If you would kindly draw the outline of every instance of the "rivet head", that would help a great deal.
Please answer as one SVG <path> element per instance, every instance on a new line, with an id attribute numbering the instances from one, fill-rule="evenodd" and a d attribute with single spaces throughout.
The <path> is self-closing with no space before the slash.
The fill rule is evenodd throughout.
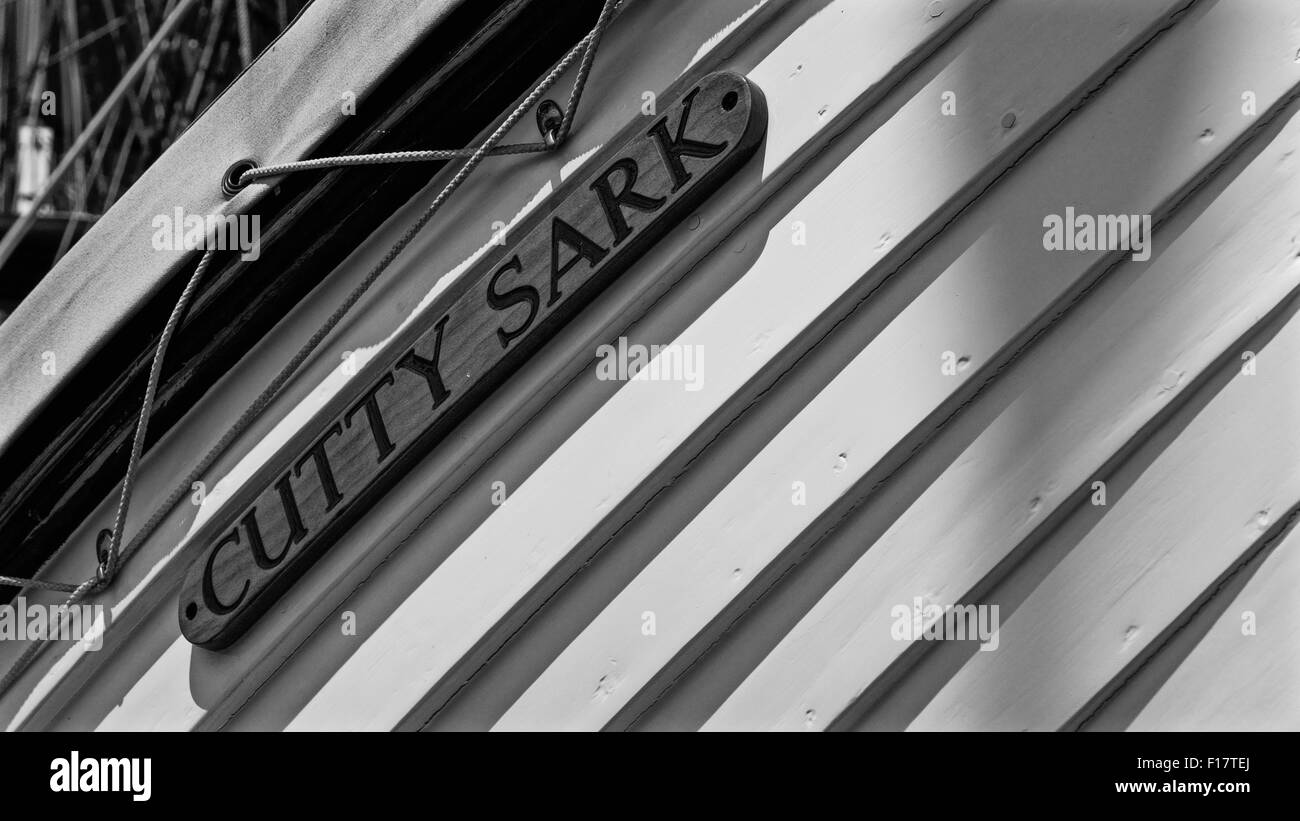
<path id="1" fill-rule="evenodd" d="M 1005 129 L 1011 129 L 1016 123 L 1017 119 L 1014 112 L 1008 112 L 1001 118 L 1001 126 Z"/>
<path id="2" fill-rule="evenodd" d="M 929 3 L 926 9 L 928 16 L 932 18 L 936 18 L 942 15 L 945 9 L 944 4 L 941 0 L 934 0 Z"/>

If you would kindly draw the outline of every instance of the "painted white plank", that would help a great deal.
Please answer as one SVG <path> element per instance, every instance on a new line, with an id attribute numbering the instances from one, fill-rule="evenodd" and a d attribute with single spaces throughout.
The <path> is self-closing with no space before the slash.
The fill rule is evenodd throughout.
<path id="1" fill-rule="evenodd" d="M 1167 730 L 1232 731 L 1294 731 L 1300 728 L 1300 645 L 1294 640 L 1300 629 L 1300 530 L 1292 530 L 1265 560 L 1246 586 L 1130 726 L 1135 731 Z"/>
<path id="2" fill-rule="evenodd" d="M 576 548 L 598 546 L 612 509 L 632 509 L 647 494 L 646 484 L 688 439 L 700 440 L 702 430 L 760 374 L 810 329 L 895 246 L 943 223 L 940 215 L 957 210 L 1024 147 L 1021 141 L 1054 121 L 1048 115 L 1087 92 L 1089 78 L 1147 39 L 1148 30 L 1184 3 L 1122 3 L 1125 26 L 1114 25 L 1122 4 L 1112 3 L 1065 29 L 1050 24 L 1066 7 L 1062 2 L 1011 2 L 997 3 L 962 33 L 970 36 L 969 47 L 781 221 L 750 271 L 674 341 L 679 346 L 702 345 L 708 354 L 707 379 L 700 391 L 658 390 L 659 382 L 629 382 L 564 444 L 367 639 L 295 718 L 290 728 L 395 727 L 424 702 L 436 702 L 459 683 L 459 670 L 472 670 L 547 591 L 548 585 L 568 575 L 584 557 Z M 943 90 L 964 89 L 968 115 L 944 118 L 938 111 Z M 788 224 L 805 220 L 824 239 L 801 247 L 790 244 Z M 998 124 L 1012 107 L 1019 116 L 1010 134 Z M 1016 37 L 1032 31 L 1033 49 L 1015 48 Z M 862 237 L 884 237 L 879 243 L 863 242 Z"/>
<path id="3" fill-rule="evenodd" d="M 763 175 L 765 179 L 808 144 L 815 134 L 831 125 L 837 117 L 860 106 L 869 91 L 895 81 L 942 40 L 965 25 L 974 12 L 988 5 L 991 0 L 947 0 L 936 5 L 928 0 L 893 0 L 865 3 L 855 0 L 834 0 L 816 13 L 753 67 L 747 76 L 768 94 L 770 122 L 780 126 L 769 131 L 763 161 Z"/>
<path id="4" fill-rule="evenodd" d="M 1220 151 L 1255 123 L 1241 114 L 1233 98 L 1238 88 L 1254 87 L 1264 107 L 1288 89 L 1266 47 L 1255 53 L 1236 49 L 1244 16 L 1256 41 L 1287 43 L 1281 15 L 1256 2 L 1254 15 L 1221 9 L 1178 27 L 1144 55 L 979 206 L 990 224 L 981 237 L 913 302 L 722 491 L 569 646 L 498 723 L 500 729 L 599 729 L 627 707 L 656 697 L 644 688 L 674 677 L 763 591 L 761 583 L 749 584 L 775 561 L 794 561 L 784 550 L 976 373 L 973 367 L 952 377 L 941 374 L 941 353 L 951 349 L 981 367 L 1072 289 L 1105 254 L 1045 252 L 1041 219 L 1069 204 L 1086 213 L 1163 214 L 1178 192 L 1219 159 L 1191 136 L 1212 130 Z M 1012 406 L 885 538 L 926 545 L 927 571 L 949 570 L 948 589 L 998 560 L 1064 496 L 1043 488 L 1083 481 L 1098 457 L 1117 442 L 1112 414 L 1123 406 L 1130 431 L 1168 400 L 1168 392 L 1143 402 L 1158 372 L 1118 368 L 1121 377 L 1100 384 L 1080 374 L 1117 371 L 1089 363 L 1076 343 L 1069 358 Z M 1125 303 L 1122 325 L 1105 316 L 1112 333 L 1086 340 L 1088 353 L 1166 363 L 1194 350 L 1205 364 L 1231 340 L 1252 311 L 1268 309 L 1296 280 L 1237 270 L 1241 251 L 1259 247 L 1253 230 L 1233 237 L 1231 230 L 1249 228 L 1240 207 L 1279 183 L 1272 177 L 1199 226 L 1191 261 L 1231 238 L 1234 252 L 1205 287 L 1165 260 L 1141 280 L 1142 308 Z M 859 616 L 888 603 L 850 587 L 839 591 L 853 615 L 828 626 L 823 612 L 808 618 L 814 630 L 833 633 L 824 643 L 797 631 L 741 696 L 745 709 L 727 708 L 720 720 L 739 726 L 806 726 L 806 713 L 832 718 L 839 710 L 821 693 L 816 705 L 790 704 L 787 695 L 838 661 L 809 652 L 839 650 L 849 666 L 881 662 L 881 657 L 840 649 L 845 633 L 860 625 Z M 1213 78 L 1175 109 L 1151 107 L 1174 67 L 1196 78 Z M 1164 323 L 1166 337 L 1151 339 L 1150 309 L 1195 297 L 1202 313 L 1194 323 Z M 1037 451 L 1026 441 L 1009 447 L 1027 415 L 1049 417 L 1069 397 L 1070 405 L 1041 429 Z M 940 544 L 986 547 L 977 564 L 968 550 L 955 551 L 965 565 L 950 565 L 933 558 Z M 1138 340 L 1165 343 L 1155 359 L 1135 349 Z M 898 582 L 889 568 L 873 565 L 873 583 Z M 805 483 L 808 504 L 792 505 L 792 482 Z M 656 614 L 656 635 L 642 635 L 643 612 Z M 1221 97 L 1229 102 L 1210 113 L 1203 106 Z M 1112 348 L 1115 339 L 1127 340 L 1124 352 Z M 1037 513 L 1024 515 L 1036 497 Z M 1051 475 L 1062 464 L 1072 472 Z"/>
<path id="5" fill-rule="evenodd" d="M 940 604 L 964 602 L 963 596 L 1078 488 L 1096 479 L 1098 469 L 1300 280 L 1300 268 L 1279 263 L 1289 255 L 1284 225 L 1300 208 L 1299 169 L 1276 175 L 1277 160 L 1300 143 L 1300 123 L 1295 123 L 1160 257 L 1121 293 L 1098 305 L 1085 302 L 1020 367 L 1027 370 L 1027 388 L 822 598 L 711 718 L 708 728 L 804 728 L 808 713 L 824 717 L 814 728 L 822 729 L 909 647 L 891 638 L 891 608 L 919 596 Z"/>
<path id="6" fill-rule="evenodd" d="M 1106 513 L 1001 625 L 999 650 L 975 653 L 908 727 L 917 730 L 1057 730 L 1084 708 L 1123 668 L 1146 652 L 1152 640 L 1264 535 L 1271 523 L 1300 503 L 1300 431 L 1293 422 L 1300 413 L 1300 380 L 1292 365 L 1300 355 L 1300 317 L 1294 317 L 1256 353 L 1257 375 L 1242 375 L 1240 361 L 1223 365 L 1235 375 L 1159 454 L 1117 501 L 1111 498 Z M 1292 251 L 1272 265 L 1275 275 L 1300 264 Z"/>

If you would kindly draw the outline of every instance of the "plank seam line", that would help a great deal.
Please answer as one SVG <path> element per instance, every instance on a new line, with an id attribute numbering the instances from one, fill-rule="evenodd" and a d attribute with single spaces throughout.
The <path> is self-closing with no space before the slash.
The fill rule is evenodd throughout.
<path id="1" fill-rule="evenodd" d="M 702 447 L 701 451 L 722 435 L 782 379 L 841 325 L 851 319 L 858 310 L 917 257 L 928 249 L 951 226 L 977 205 L 987 193 L 1031 156 L 1042 143 L 1049 139 L 1095 96 L 1105 91 L 1128 65 L 1140 57 L 1158 38 L 1178 24 L 1182 17 L 1200 0 L 1189 0 L 1184 5 L 1175 10 L 1141 43 L 1067 110 L 1041 135 L 1030 143 L 1017 158 L 974 194 L 967 203 L 951 216 L 925 241 L 887 273 L 837 321 L 789 366 L 778 374 L 770 385 L 758 394 L 721 430 Z M 715 646 L 730 632 L 732 626 L 741 620 L 814 549 L 881 486 L 901 470 L 916 452 L 929 444 L 948 423 L 979 397 L 991 383 L 1067 311 L 1108 273 L 1123 262 L 1118 259 L 1094 278 L 1093 283 L 1049 319 L 1049 323 L 1031 336 L 1007 359 L 984 379 L 969 398 L 960 404 L 927 435 L 910 449 L 897 466 L 873 483 L 860 500 L 832 523 L 784 570 L 769 584 L 706 646 L 640 710 L 628 720 L 628 727 L 633 726 L 650 710 Z M 1108 255 L 1114 258 L 1122 257 L 1125 252 L 1117 251 Z M 669 487 L 683 473 L 684 469 L 668 482 Z M 1104 256 L 1094 267 L 1107 262 Z M 1174 208 L 1182 204 L 1181 198 Z"/>
<path id="2" fill-rule="evenodd" d="M 990 388 L 993 382 L 1016 363 L 1032 348 L 1038 339 L 1054 330 L 1066 314 L 1087 297 L 1112 273 L 1127 262 L 1124 257 L 1128 252 L 1120 250 L 1109 253 L 1110 263 L 1105 256 L 1090 267 L 1090 271 L 1105 266 L 1082 290 L 1054 312 L 1043 325 L 1021 343 L 983 378 L 968 398 L 962 402 L 937 425 L 932 432 L 910 449 L 903 463 L 925 447 L 949 424 L 967 408 L 979 400 Z M 1186 204 L 1244 151 L 1283 111 L 1300 98 L 1300 85 L 1297 85 L 1248 131 L 1239 137 L 1217 162 L 1203 167 L 1197 178 L 1186 185 L 1182 194 L 1175 197 L 1161 217 L 1153 222 L 1153 233 L 1174 218 Z M 903 468 L 902 464 L 874 483 L 865 495 L 871 495 Z M 1289 294 L 1279 301 L 1278 306 L 1287 302 L 1293 297 Z M 1257 326 L 1248 330 L 1247 337 L 1257 331 Z M 846 518 L 847 514 L 836 519 L 836 526 Z"/>
<path id="3" fill-rule="evenodd" d="M 1266 534 L 1247 548 L 1217 580 L 1211 583 L 1210 589 L 1196 598 L 1202 599 L 1198 604 L 1194 601 L 1189 613 L 1185 611 L 1176 617 L 1163 641 L 1144 652 L 1144 658 L 1133 667 L 1129 673 L 1117 682 L 1112 679 L 1101 690 L 1111 690 L 1088 714 L 1080 718 L 1071 718 L 1058 731 L 1081 731 L 1112 701 L 1124 690 L 1128 683 L 1158 657 L 1167 646 L 1195 620 L 1197 615 L 1213 602 L 1225 586 L 1257 557 L 1289 535 L 1300 516 L 1300 501 L 1288 511 L 1287 515 Z"/>
<path id="4" fill-rule="evenodd" d="M 1223 349 L 1184 390 L 1180 391 L 1110 455 L 1094 472 L 1093 476 L 1104 476 L 1114 473 L 1139 450 L 1143 443 L 1164 427 L 1209 380 L 1233 359 L 1234 350 L 1256 336 L 1295 300 L 1300 299 L 1300 285 L 1286 294 L 1254 324 Z M 1026 560 L 1069 518 L 1089 492 L 1082 484 L 1065 497 L 1056 511 L 1028 532 L 992 571 L 970 586 L 965 597 L 972 600 L 984 597 Z M 828 726 L 828 730 L 844 729 L 859 722 L 862 714 L 887 692 L 898 687 L 913 666 L 919 663 L 933 647 L 920 648 L 917 642 L 897 657 L 869 685 L 885 684 L 885 688 L 869 699 L 867 691 L 858 694 Z"/>
<path id="5" fill-rule="evenodd" d="M 1254 542 L 1204 591 L 1192 603 L 1190 612 L 1185 611 L 1174 617 L 1162 632 L 1166 637 L 1145 651 L 1142 658 L 1125 676 L 1122 671 L 1100 688 L 1099 693 L 1109 690 L 1108 694 L 1090 710 L 1085 706 L 1061 726 L 1060 731 L 1081 731 L 1143 671 L 1183 631 L 1195 621 L 1200 612 L 1213 603 L 1224 587 L 1262 553 L 1287 536 L 1300 518 L 1300 502 L 1296 502 L 1283 517 Z M 1215 374 L 1235 365 L 1234 351 L 1265 332 L 1279 320 L 1284 312 L 1300 300 L 1300 286 L 1290 292 L 1224 351 L 1202 374 L 1191 389 L 1180 392 L 1180 396 L 1190 397 L 1208 384 Z M 1128 457 L 1142 443 L 1129 449 Z"/>
<path id="6" fill-rule="evenodd" d="M 1093 473 L 1093 477 L 1111 475 L 1133 456 L 1143 444 L 1167 424 L 1201 387 L 1233 359 L 1235 350 L 1257 335 L 1295 300 L 1300 299 L 1300 285 L 1287 293 L 1255 323 L 1223 349 L 1184 390 L 1178 392 L 1127 440 L 1119 445 Z M 977 599 L 984 597 L 1026 560 L 1069 518 L 1088 493 L 1087 488 L 1081 485 L 1065 496 L 1058 509 L 1028 532 L 990 573 L 970 586 L 964 598 Z M 887 684 L 886 688 L 864 704 L 867 709 L 885 693 L 898 686 L 912 667 L 919 663 L 933 647 L 918 649 L 912 656 L 899 654 L 870 685 Z M 865 691 L 854 698 L 828 726 L 831 731 L 850 714 L 857 715 L 863 711 L 863 700 L 867 695 Z M 1011 564 L 1001 564 L 1010 558 Z"/>

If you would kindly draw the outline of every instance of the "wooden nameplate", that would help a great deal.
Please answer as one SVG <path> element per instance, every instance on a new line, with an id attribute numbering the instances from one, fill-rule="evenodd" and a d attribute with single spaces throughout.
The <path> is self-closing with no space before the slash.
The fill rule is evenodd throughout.
<path id="1" fill-rule="evenodd" d="M 595 172 L 572 178 L 511 233 L 520 239 L 492 252 L 448 287 L 422 316 L 358 371 L 348 384 L 246 482 L 194 536 L 204 551 L 187 573 L 178 604 L 182 633 L 193 644 L 216 650 L 231 644 L 384 492 L 570 319 L 661 237 L 742 166 L 765 136 L 767 113 L 760 90 L 738 73 L 720 72 L 706 75 L 654 116 L 633 121 L 585 164 Z"/>

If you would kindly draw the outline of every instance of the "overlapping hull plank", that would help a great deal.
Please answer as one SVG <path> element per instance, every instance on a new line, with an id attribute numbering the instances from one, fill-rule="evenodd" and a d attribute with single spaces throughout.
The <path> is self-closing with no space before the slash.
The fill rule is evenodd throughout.
<path id="1" fill-rule="evenodd" d="M 1300 581 L 1300 535 L 1293 529 L 1253 570 L 1243 588 L 1213 611 L 1218 615 L 1211 628 L 1129 725 L 1133 730 L 1294 731 L 1300 728 L 1300 699 L 1295 698 L 1296 684 L 1300 679 L 1300 658 L 1295 643 L 1286 641 L 1300 620 L 1300 597 L 1295 594 Z"/>
<path id="2" fill-rule="evenodd" d="M 1300 411 L 1300 392 L 1284 372 L 1300 351 L 1300 321 L 1291 305 L 1281 328 L 1267 327 L 1247 342 L 1257 356 L 1257 376 L 1243 375 L 1240 360 L 1225 362 L 1227 384 L 1207 386 L 1204 406 L 1174 421 L 1176 436 L 1171 442 L 1153 442 L 1133 458 L 1141 460 L 1139 475 L 1082 537 L 1066 523 L 1059 537 L 1072 539 L 1069 552 L 1001 624 L 1001 647 L 997 653 L 976 653 L 912 722 L 910 729 L 1053 729 L 1086 722 L 1090 708 L 1105 700 L 1123 672 L 1139 665 L 1183 612 L 1212 590 L 1220 578 L 1262 545 L 1278 521 L 1288 519 L 1300 503 L 1300 436 L 1287 421 Z"/>

